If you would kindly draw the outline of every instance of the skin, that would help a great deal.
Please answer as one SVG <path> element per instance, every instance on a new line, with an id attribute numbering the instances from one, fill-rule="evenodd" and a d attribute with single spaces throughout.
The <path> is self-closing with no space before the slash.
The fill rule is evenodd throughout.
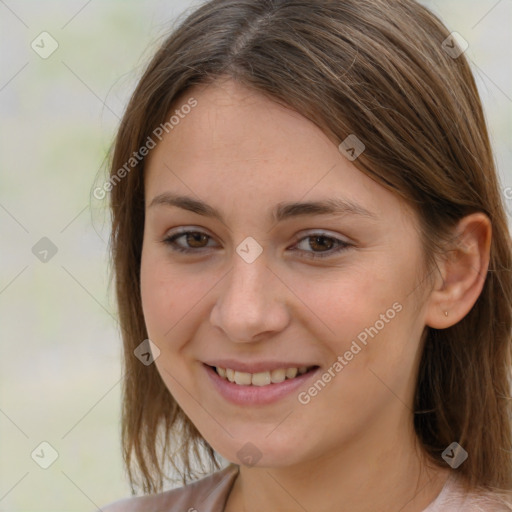
<path id="1" fill-rule="evenodd" d="M 199 103 L 151 152 L 145 174 L 146 217 L 141 266 L 142 303 L 149 337 L 161 351 L 155 363 L 168 389 L 210 445 L 226 459 L 241 465 L 237 452 L 249 441 L 257 447 L 262 457 L 254 467 L 242 466 L 226 506 L 227 512 L 269 510 L 330 512 L 342 509 L 356 512 L 383 511 L 420 512 L 438 495 L 451 470 L 426 463 L 413 430 L 412 403 L 425 326 L 447 328 L 465 316 L 479 296 L 487 269 L 491 232 L 489 220 L 481 213 L 464 218 L 457 228 L 459 247 L 440 260 L 432 282 L 428 281 L 416 215 L 400 199 L 358 170 L 320 129 L 304 117 L 228 80 L 193 88 L 183 96 L 183 104 L 192 95 Z M 299 360 L 326 370 L 350 348 L 352 341 L 397 302 L 402 308 L 306 406 L 300 403 L 295 392 L 273 404 L 243 407 L 227 402 L 212 386 L 201 362 L 218 357 L 242 360 Z M 338 197 L 357 204 L 371 215 L 301 215 L 275 224 L 268 215 L 278 202 L 307 201 Z M 150 205 L 155 197 L 165 192 L 186 195 L 204 201 L 221 212 L 224 222 L 168 204 Z M 182 237 L 176 243 L 197 253 L 175 253 L 163 240 L 181 227 L 209 235 L 199 241 Z M 247 263 L 235 250 L 248 235 L 254 238 L 264 251 L 253 263 Z M 313 260 L 307 256 L 324 248 L 309 237 L 321 233 L 327 244 L 335 238 L 348 244 L 341 253 L 327 245 L 328 257 Z"/>

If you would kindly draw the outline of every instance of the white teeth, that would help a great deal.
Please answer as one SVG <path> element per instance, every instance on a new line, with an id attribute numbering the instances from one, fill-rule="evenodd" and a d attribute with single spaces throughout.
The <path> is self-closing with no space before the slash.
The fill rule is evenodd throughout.
<path id="1" fill-rule="evenodd" d="M 266 386 L 272 383 L 280 383 L 288 379 L 292 379 L 307 372 L 308 368 L 306 365 L 299 368 L 282 368 L 270 371 L 256 373 L 252 374 L 247 372 L 241 372 L 228 368 L 216 367 L 216 370 L 219 376 L 238 385 Z"/>
<path id="2" fill-rule="evenodd" d="M 234 380 L 236 384 L 241 385 L 250 385 L 251 383 L 251 375 L 250 373 L 235 371 L 234 374 Z"/>
<path id="3" fill-rule="evenodd" d="M 278 370 L 273 370 L 271 373 L 271 381 L 274 383 L 278 383 L 283 382 L 286 378 L 286 370 L 284 369 L 276 369 Z"/>
<path id="4" fill-rule="evenodd" d="M 298 369 L 296 368 L 290 368 L 286 369 L 286 377 L 290 379 L 295 378 L 298 372 Z"/>
<path id="5" fill-rule="evenodd" d="M 260 372 L 252 375 L 252 385 L 257 386 L 263 386 L 267 385 L 271 383 L 271 376 L 270 372 Z"/>

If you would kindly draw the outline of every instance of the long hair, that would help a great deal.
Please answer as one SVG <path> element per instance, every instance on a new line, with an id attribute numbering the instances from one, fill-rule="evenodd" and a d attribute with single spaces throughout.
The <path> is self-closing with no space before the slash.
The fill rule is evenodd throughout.
<path id="1" fill-rule="evenodd" d="M 508 228 L 484 115 L 473 76 L 464 54 L 460 54 L 446 27 L 429 10 L 412 0 L 212 0 L 198 7 L 169 35 L 150 62 L 128 104 L 113 146 L 109 184 L 112 220 L 111 253 L 124 348 L 122 435 L 124 456 L 132 487 L 139 484 L 145 492 L 161 491 L 167 462 L 180 471 L 184 483 L 195 477 L 193 461 L 219 468 L 214 450 L 203 439 L 166 388 L 154 365 L 143 366 L 132 352 L 147 336 L 141 304 L 140 267 L 144 222 L 144 159 L 129 161 L 177 108 L 187 101 L 187 90 L 195 84 L 208 84 L 224 75 L 303 115 L 322 129 L 337 145 L 354 133 L 367 149 L 354 162 L 357 168 L 413 206 L 419 219 L 426 258 L 431 265 L 459 219 L 473 212 L 483 212 L 490 218 L 493 232 L 489 268 L 481 295 L 469 313 L 458 324 L 443 330 L 427 328 L 416 388 L 413 425 L 426 455 L 438 465 L 445 466 L 440 453 L 455 440 L 470 454 L 459 470 L 469 488 L 512 489 L 511 429 L 509 408 L 511 355 L 511 248 Z"/>

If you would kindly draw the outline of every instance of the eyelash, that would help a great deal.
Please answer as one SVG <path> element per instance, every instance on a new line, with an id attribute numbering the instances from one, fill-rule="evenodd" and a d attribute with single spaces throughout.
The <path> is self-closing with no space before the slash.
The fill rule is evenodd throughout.
<path id="1" fill-rule="evenodd" d="M 313 238 L 321 238 L 334 241 L 337 246 L 336 249 L 329 250 L 322 252 L 317 252 L 303 251 L 308 255 L 305 257 L 312 259 L 318 259 L 327 258 L 339 253 L 349 248 L 352 245 L 344 241 L 320 232 L 308 235 L 298 240 L 295 244 L 296 245 L 305 240 Z M 168 237 L 163 240 L 163 243 L 169 246 L 174 251 L 182 253 L 188 253 L 201 252 L 202 249 L 206 249 L 208 247 L 194 248 L 196 249 L 184 248 L 176 244 L 176 240 L 189 234 L 199 234 L 207 236 L 210 241 L 212 237 L 203 232 L 190 230 L 177 233 Z"/>

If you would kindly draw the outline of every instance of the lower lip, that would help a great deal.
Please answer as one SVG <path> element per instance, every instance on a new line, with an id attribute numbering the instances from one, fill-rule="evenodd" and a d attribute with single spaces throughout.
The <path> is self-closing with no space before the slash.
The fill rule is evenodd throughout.
<path id="1" fill-rule="evenodd" d="M 215 387 L 226 400 L 238 405 L 264 405 L 274 403 L 297 390 L 308 380 L 318 372 L 319 367 L 304 374 L 291 379 L 287 379 L 280 383 L 273 383 L 265 386 L 239 385 L 231 382 L 219 376 L 213 368 L 207 365 L 204 365 L 207 373 Z"/>

